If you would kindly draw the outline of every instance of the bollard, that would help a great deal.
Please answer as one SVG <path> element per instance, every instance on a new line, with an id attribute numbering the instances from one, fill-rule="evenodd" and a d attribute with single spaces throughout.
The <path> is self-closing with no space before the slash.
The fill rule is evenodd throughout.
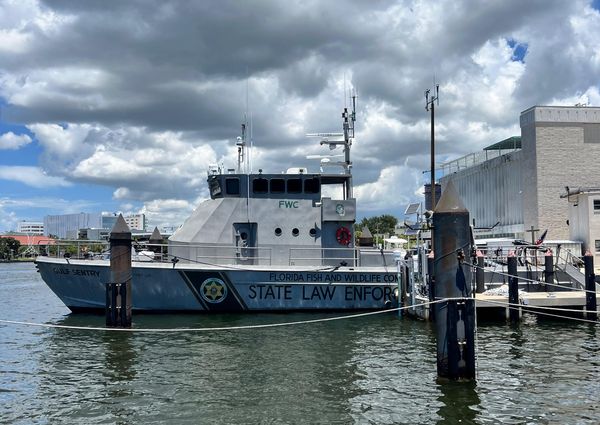
<path id="1" fill-rule="evenodd" d="M 485 258 L 483 254 L 480 250 L 477 250 L 476 253 L 477 266 L 476 273 L 476 293 L 482 293 L 485 291 L 484 272 Z"/>
<path id="2" fill-rule="evenodd" d="M 586 317 L 592 320 L 597 320 L 597 308 L 596 289 L 594 269 L 594 257 L 588 249 L 584 256 L 585 279 L 586 299 Z"/>
<path id="3" fill-rule="evenodd" d="M 545 254 L 545 267 L 544 274 L 545 282 L 551 284 L 555 283 L 554 282 L 554 273 L 553 256 L 552 252 L 549 248 Z"/>
<path id="4" fill-rule="evenodd" d="M 434 252 L 431 250 L 427 256 L 427 265 L 428 287 L 428 291 L 429 301 L 432 302 L 435 300 L 435 281 L 433 273 L 434 267 Z M 431 321 L 435 321 L 435 306 L 431 304 L 429 308 L 430 312 L 429 316 Z"/>
<path id="5" fill-rule="evenodd" d="M 111 281 L 106 284 L 106 326 L 115 327 L 131 327 L 131 278 L 132 274 L 131 263 L 131 233 L 121 214 L 119 216 L 110 234 L 110 271 Z"/>
<path id="6" fill-rule="evenodd" d="M 508 274 L 510 275 L 508 279 L 508 288 L 509 294 L 508 298 L 509 306 L 509 316 L 511 323 L 515 323 L 519 321 L 520 312 L 520 308 L 517 307 L 518 301 L 518 285 L 517 262 L 517 258 L 514 251 L 510 251 L 507 258 L 507 262 Z"/>
<path id="7" fill-rule="evenodd" d="M 471 268 L 463 264 L 464 252 L 470 252 L 471 238 L 470 233 L 469 212 L 464 206 L 451 180 L 447 185 L 437 205 L 433 218 L 434 233 L 436 252 L 433 267 L 435 279 L 435 300 L 445 300 L 434 305 L 437 343 L 437 377 L 455 380 L 475 380 L 475 359 L 474 355 L 475 327 L 475 306 L 472 291 L 470 287 L 471 277 Z"/>

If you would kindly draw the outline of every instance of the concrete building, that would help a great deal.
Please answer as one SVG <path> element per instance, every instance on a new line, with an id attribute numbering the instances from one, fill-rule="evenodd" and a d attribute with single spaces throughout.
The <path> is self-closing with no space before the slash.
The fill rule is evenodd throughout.
<path id="1" fill-rule="evenodd" d="M 583 241 L 583 250 L 589 250 L 595 257 L 594 264 L 598 267 L 600 258 L 600 187 L 565 188 L 568 190 L 560 197 L 566 199 L 569 212 L 569 220 L 570 238 L 574 240 Z"/>
<path id="2" fill-rule="evenodd" d="M 78 213 L 79 214 L 49 215 L 44 217 L 44 235 L 48 236 L 53 235 L 59 238 L 68 238 L 76 239 L 80 228 L 99 228 L 101 221 L 100 214 Z"/>
<path id="3" fill-rule="evenodd" d="M 443 188 L 449 180 L 453 180 L 466 206 L 479 227 L 490 227 L 499 222 L 487 235 L 517 237 L 529 240 L 532 236 L 526 232 L 532 228 L 542 232 L 549 228 L 548 239 L 569 239 L 568 214 L 568 204 L 559 198 L 565 191 L 565 186 L 600 186 L 600 168 L 597 163 L 600 156 L 600 107 L 573 107 L 535 106 L 521 113 L 520 119 L 521 137 L 510 138 L 489 147 L 482 151 L 441 165 L 444 176 L 440 179 Z"/>
<path id="4" fill-rule="evenodd" d="M 26 221 L 22 221 L 17 224 L 17 233 L 23 233 L 33 235 L 44 235 L 44 223 L 42 222 Z"/>

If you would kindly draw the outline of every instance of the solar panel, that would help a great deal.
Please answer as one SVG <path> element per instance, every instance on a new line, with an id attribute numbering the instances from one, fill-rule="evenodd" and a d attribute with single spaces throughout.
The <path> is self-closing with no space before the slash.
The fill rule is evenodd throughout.
<path id="1" fill-rule="evenodd" d="M 409 215 L 417 213 L 421 205 L 420 203 L 412 203 L 408 205 L 405 212 L 405 215 Z"/>

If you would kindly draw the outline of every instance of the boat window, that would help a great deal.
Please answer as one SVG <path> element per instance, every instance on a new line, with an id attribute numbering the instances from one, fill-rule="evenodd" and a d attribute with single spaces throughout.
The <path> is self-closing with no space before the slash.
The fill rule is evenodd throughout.
<path id="1" fill-rule="evenodd" d="M 309 231 L 309 233 L 311 237 L 315 237 L 316 235 L 316 230 L 315 228 L 311 228 Z"/>
<path id="2" fill-rule="evenodd" d="M 318 178 L 311 178 L 313 179 L 308 179 L 304 180 L 304 192 L 307 193 L 319 193 L 320 191 L 320 182 Z"/>
<path id="3" fill-rule="evenodd" d="M 282 229 L 278 227 L 278 228 L 275 229 L 275 235 L 277 236 L 281 236 L 282 232 Z"/>
<path id="4" fill-rule="evenodd" d="M 275 178 L 277 179 L 271 179 L 270 182 L 270 189 L 271 193 L 284 193 L 285 191 L 285 180 L 280 178 Z"/>
<path id="5" fill-rule="evenodd" d="M 600 199 L 594 199 L 593 202 L 593 207 L 594 211 L 600 211 Z"/>
<path id="6" fill-rule="evenodd" d="M 297 237 L 299 234 L 299 230 L 298 228 L 294 228 L 292 231 L 292 235 L 295 237 Z"/>
<path id="7" fill-rule="evenodd" d="M 302 191 L 302 180 L 300 179 L 289 179 L 287 182 L 287 192 L 290 193 L 301 193 Z"/>
<path id="8" fill-rule="evenodd" d="M 258 178 L 253 180 L 253 192 L 256 193 L 267 193 L 268 191 L 268 180 L 263 178 Z"/>
<path id="9" fill-rule="evenodd" d="M 239 178 L 226 178 L 226 194 L 231 195 L 239 195 L 240 193 L 240 182 Z"/>

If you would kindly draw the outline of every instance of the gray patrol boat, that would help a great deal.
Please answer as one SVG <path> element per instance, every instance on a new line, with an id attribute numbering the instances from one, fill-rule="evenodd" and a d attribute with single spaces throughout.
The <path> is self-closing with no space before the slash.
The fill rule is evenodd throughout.
<path id="1" fill-rule="evenodd" d="M 132 265 L 132 306 L 134 311 L 159 312 L 197 312 L 385 309 L 398 306 L 398 275 L 397 266 L 398 252 L 386 251 L 372 247 L 356 247 L 354 231 L 356 204 L 353 193 L 350 152 L 354 138 L 355 106 L 350 110 L 343 108 L 343 133 L 323 133 L 308 135 L 322 138 L 320 144 L 333 149 L 343 147 L 343 155 L 321 156 L 321 173 L 310 173 L 304 168 L 291 169 L 282 174 L 252 173 L 249 169 L 246 141 L 246 126 L 242 124 L 242 134 L 236 141 L 238 154 L 237 169 L 226 170 L 218 166 L 209 166 L 208 183 L 211 198 L 201 203 L 164 246 L 148 246 L 142 255 L 135 256 Z M 36 261 L 41 277 L 66 306 L 74 312 L 105 309 L 106 283 L 110 281 L 109 261 L 100 259 L 56 258 L 41 256 Z M 323 172 L 326 166 L 339 166 L 339 172 Z M 322 195 L 336 190 L 341 195 L 334 199 Z"/>

